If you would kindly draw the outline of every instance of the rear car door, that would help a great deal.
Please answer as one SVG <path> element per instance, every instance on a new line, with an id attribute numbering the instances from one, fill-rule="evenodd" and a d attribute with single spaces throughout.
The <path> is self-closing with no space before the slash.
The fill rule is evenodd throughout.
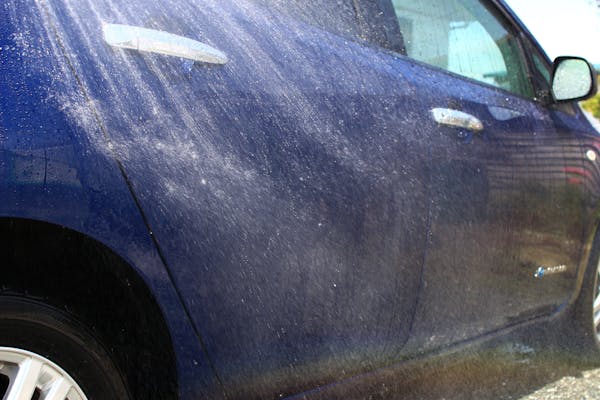
<path id="1" fill-rule="evenodd" d="M 433 0 L 392 0 L 407 57 L 417 61 L 406 73 L 419 96 L 420 115 L 426 116 L 420 134 L 427 136 L 432 157 L 431 196 L 431 223 L 421 291 L 411 338 L 411 351 L 417 352 L 474 337 L 536 316 L 550 314 L 567 301 L 575 286 L 582 236 L 581 202 L 577 200 L 577 188 L 570 186 L 565 174 L 567 169 L 565 145 L 569 140 L 559 136 L 549 111 L 537 99 L 527 60 L 516 28 L 493 2 L 474 0 L 452 0 L 441 3 Z M 538 271 L 556 272 L 542 279 Z M 576 146 L 576 138 L 569 141 Z"/>
<path id="2" fill-rule="evenodd" d="M 428 202 L 428 144 L 415 133 L 420 129 L 413 100 L 415 95 L 394 58 L 366 44 L 354 2 L 313 1 L 309 2 L 245 1 L 160 2 L 131 1 L 119 3 L 93 0 L 77 3 L 57 2 L 47 7 L 58 21 L 57 29 L 70 60 L 92 102 L 107 137 L 93 137 L 91 142 L 119 158 L 152 233 L 215 370 L 230 398 L 272 398 L 295 393 L 395 361 L 407 340 L 414 313 L 424 251 Z M 191 63 L 162 55 L 110 48 L 101 36 L 103 23 L 118 23 L 156 29 L 200 40 L 226 52 L 230 62 L 223 66 Z"/>

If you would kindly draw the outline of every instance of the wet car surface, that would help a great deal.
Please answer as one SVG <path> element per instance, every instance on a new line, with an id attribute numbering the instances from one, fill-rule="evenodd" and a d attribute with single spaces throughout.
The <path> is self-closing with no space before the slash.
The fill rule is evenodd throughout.
<path id="1" fill-rule="evenodd" d="M 568 400 L 597 399 L 600 373 L 597 363 L 584 362 L 567 351 L 554 349 L 549 351 L 545 342 L 542 347 L 537 339 L 534 346 L 527 345 L 528 341 L 523 337 L 512 337 L 474 349 L 443 355 L 427 362 L 408 363 L 394 372 L 392 380 L 389 376 L 381 380 L 374 378 L 359 385 L 353 384 L 347 389 L 338 388 L 322 392 L 308 393 L 296 398 L 317 399 L 387 399 L 460 400 L 464 399 L 507 400 Z M 544 332 L 535 332 L 538 336 Z"/>
<path id="2" fill-rule="evenodd" d="M 596 399 L 600 369 L 597 361 L 574 353 L 557 331 L 558 325 L 552 322 L 521 328 L 503 336 L 460 348 L 446 349 L 430 359 L 409 362 L 379 374 L 375 373 L 360 382 L 350 380 L 346 385 L 332 386 L 325 390 L 297 397 L 311 399 L 399 399 L 449 400 L 473 399 L 564 400 Z"/>
<path id="3" fill-rule="evenodd" d="M 1 281 L 0 328 L 16 320 L 27 333 L 42 327 L 46 333 L 17 340 L 9 327 L 0 340 L 12 369 L 6 376 L 7 390 L 45 393 L 48 377 L 32 373 L 30 386 L 16 387 L 21 371 L 30 371 L 11 358 L 14 353 L 36 365 L 46 365 L 69 382 L 72 393 L 94 393 L 110 386 L 113 398 L 259 398 L 321 396 L 349 385 L 359 394 L 377 393 L 368 380 L 398 381 L 397 374 L 416 364 L 488 338 L 503 337 L 515 329 L 560 318 L 573 355 L 583 346 L 597 350 L 596 285 L 599 248 L 597 241 L 600 137 L 575 102 L 592 94 L 596 86 L 587 62 L 572 57 L 551 62 L 509 9 L 497 1 L 454 0 L 442 6 L 432 1 L 331 2 L 235 1 L 10 1 L 1 6 L 8 22 L 1 27 L 0 134 L 0 232 L 9 267 Z M 486 357 L 494 361 L 488 371 L 475 362 L 456 370 L 486 370 L 494 380 L 494 366 L 544 344 L 515 341 Z M 80 332 L 92 345 L 87 349 L 76 339 Z M 429 386 L 415 377 L 414 391 Z M 404 392 L 398 386 L 382 395 Z"/>

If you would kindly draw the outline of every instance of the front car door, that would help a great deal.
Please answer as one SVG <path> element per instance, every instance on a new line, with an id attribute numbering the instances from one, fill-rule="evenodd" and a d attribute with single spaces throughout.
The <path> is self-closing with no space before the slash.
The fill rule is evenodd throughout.
<path id="1" fill-rule="evenodd" d="M 416 61 L 406 73 L 419 96 L 421 115 L 429 115 L 420 132 L 430 142 L 431 160 L 431 221 L 421 294 L 411 336 L 411 351 L 418 352 L 467 339 L 538 316 L 553 312 L 566 302 L 574 289 L 583 237 L 581 199 L 578 188 L 566 179 L 569 168 L 566 157 L 569 148 L 579 144 L 571 132 L 558 132 L 552 121 L 553 111 L 543 106 L 537 95 L 539 91 L 532 79 L 519 33 L 504 13 L 490 2 L 475 0 L 452 0 L 441 3 L 433 0 L 392 0 L 407 57 Z"/>

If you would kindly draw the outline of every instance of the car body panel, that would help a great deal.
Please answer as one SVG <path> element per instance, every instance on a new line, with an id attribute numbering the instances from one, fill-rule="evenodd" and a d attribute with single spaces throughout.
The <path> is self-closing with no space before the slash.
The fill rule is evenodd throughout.
<path id="1" fill-rule="evenodd" d="M 84 233 L 114 250 L 142 276 L 159 303 L 169 326 L 176 355 L 181 398 L 245 398 L 285 397 L 388 366 L 410 357 L 562 310 L 576 292 L 584 257 L 597 221 L 598 167 L 585 153 L 600 150 L 598 136 L 577 108 L 548 106 L 414 61 L 395 52 L 329 32 L 261 6 L 253 1 L 147 2 L 11 0 L 2 6 L 11 23 L 2 25 L 0 96 L 0 216 L 45 221 Z M 226 53 L 230 61 L 224 66 L 196 63 L 172 57 L 110 47 L 102 38 L 103 23 L 129 24 L 165 31 L 198 40 Z M 485 129 L 479 136 L 440 126 L 430 117 L 434 107 L 459 109 L 481 118 Z M 533 276 L 539 267 L 567 266 L 561 273 L 539 279 Z"/>
<path id="2" fill-rule="evenodd" d="M 424 66 L 422 70 L 416 67 L 411 71 L 424 108 L 422 115 L 429 109 L 438 107 L 457 108 L 480 119 L 485 127 L 480 133 L 438 125 L 432 119 L 426 121 L 432 156 L 432 212 L 428 246 L 423 275 L 423 285 L 411 338 L 412 351 L 421 352 L 474 337 L 539 316 L 553 313 L 567 303 L 576 287 L 584 236 L 584 226 L 581 188 L 568 182 L 567 171 L 582 160 L 579 139 L 573 131 L 563 132 L 551 121 L 556 112 L 547 110 L 534 102 L 485 85 Z M 560 273 L 535 277 L 538 268 L 560 267 Z M 567 161 L 567 152 L 575 153 L 576 157 Z M 575 117 L 562 114 L 563 118 L 569 120 Z"/>
<path id="3" fill-rule="evenodd" d="M 269 396 L 302 391 L 337 378 L 361 372 L 396 359 L 408 337 L 418 288 L 425 243 L 427 208 L 427 145 L 412 133 L 419 129 L 416 118 L 409 118 L 411 90 L 392 57 L 285 19 L 274 23 L 268 10 L 248 4 L 221 2 L 192 5 L 176 18 L 163 17 L 168 5 L 159 3 L 138 16 L 136 2 L 115 11 L 111 4 L 94 2 L 71 8 L 69 3 L 54 10 L 66 48 L 90 49 L 72 59 L 126 172 L 212 361 L 231 396 Z M 142 25 L 189 36 L 196 30 L 203 39 L 225 52 L 231 61 L 225 66 L 194 65 L 190 69 L 178 59 L 114 49 L 104 43 L 99 32 L 103 22 Z M 297 41 L 277 41 L 271 32 L 280 30 L 280 38 L 302 35 Z M 217 23 L 210 18 L 229 13 L 229 19 Z M 334 81 L 325 79 L 335 73 L 341 79 Z"/>
<path id="4" fill-rule="evenodd" d="M 1 25 L 0 63 L 3 71 L 0 81 L 0 210 L 0 218 L 14 218 L 42 221 L 81 232 L 108 247 L 133 266 L 149 287 L 161 308 L 167 321 L 177 356 L 180 394 L 182 398 L 196 398 L 200 396 L 221 397 L 222 391 L 202 350 L 201 345 L 167 273 L 118 165 L 105 139 L 96 142 L 92 139 L 102 137 L 101 127 L 97 123 L 88 101 L 65 62 L 64 54 L 53 37 L 52 26 L 44 17 L 44 11 L 31 3 L 7 2 L 0 7 L 8 18 Z"/>

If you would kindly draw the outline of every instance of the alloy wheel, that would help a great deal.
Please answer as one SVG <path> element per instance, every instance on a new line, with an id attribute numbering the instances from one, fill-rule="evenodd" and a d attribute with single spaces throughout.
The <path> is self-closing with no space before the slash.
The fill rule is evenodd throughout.
<path id="1" fill-rule="evenodd" d="M 25 350 L 8 347 L 0 347 L 0 394 L 3 400 L 86 400 L 87 398 L 81 389 L 72 377 L 59 366 L 45 357 Z"/>

